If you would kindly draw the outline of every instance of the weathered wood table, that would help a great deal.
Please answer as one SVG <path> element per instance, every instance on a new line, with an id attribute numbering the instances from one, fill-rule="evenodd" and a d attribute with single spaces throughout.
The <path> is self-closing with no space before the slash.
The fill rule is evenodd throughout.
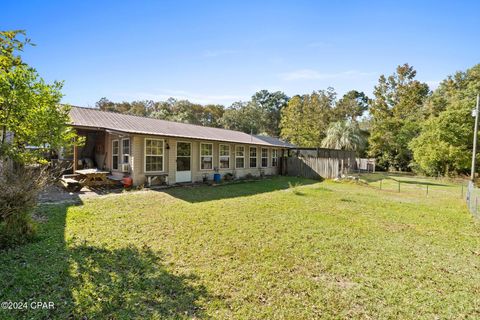
<path id="1" fill-rule="evenodd" d="M 111 183 L 107 177 L 109 173 L 109 172 L 96 169 L 83 169 L 79 170 L 76 170 L 75 173 L 79 175 L 78 179 L 79 183 L 83 186 L 91 187 L 96 186 L 101 186 L 110 185 Z"/>

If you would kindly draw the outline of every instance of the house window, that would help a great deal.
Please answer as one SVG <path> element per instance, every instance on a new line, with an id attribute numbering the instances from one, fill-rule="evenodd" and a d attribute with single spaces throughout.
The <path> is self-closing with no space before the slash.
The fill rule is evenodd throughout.
<path id="1" fill-rule="evenodd" d="M 204 170 L 209 170 L 213 169 L 213 144 L 207 143 L 202 143 L 200 144 L 201 150 L 201 156 L 200 160 L 201 164 L 201 169 Z"/>
<path id="2" fill-rule="evenodd" d="M 261 151 L 261 166 L 263 167 L 267 167 L 268 165 L 268 149 L 266 148 L 262 148 Z"/>
<path id="3" fill-rule="evenodd" d="M 278 150 L 276 149 L 272 149 L 272 167 L 276 167 L 278 163 Z"/>
<path id="4" fill-rule="evenodd" d="M 220 168 L 225 169 L 231 168 L 230 167 L 229 161 L 230 159 L 230 146 L 228 145 L 222 145 L 222 143 L 219 147 L 219 164 Z"/>
<path id="5" fill-rule="evenodd" d="M 250 147 L 249 155 L 250 155 L 249 167 L 252 168 L 256 168 L 257 166 L 257 148 L 255 147 Z"/>
<path id="6" fill-rule="evenodd" d="M 122 163 L 129 163 L 130 151 L 130 139 L 122 139 Z"/>
<path id="7" fill-rule="evenodd" d="M 245 166 L 245 147 L 243 146 L 238 146 L 236 147 L 235 160 L 235 166 L 237 169 L 240 168 L 244 168 Z"/>
<path id="8" fill-rule="evenodd" d="M 164 171 L 163 161 L 164 157 L 164 141 L 159 139 L 145 139 L 145 172 L 149 172 Z"/>
<path id="9" fill-rule="evenodd" d="M 112 143 L 112 170 L 118 170 L 119 162 L 119 140 L 113 140 Z"/>

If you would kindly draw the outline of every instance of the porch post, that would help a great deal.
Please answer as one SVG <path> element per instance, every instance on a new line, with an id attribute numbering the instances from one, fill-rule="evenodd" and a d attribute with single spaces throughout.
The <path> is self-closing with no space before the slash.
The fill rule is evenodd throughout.
<path id="1" fill-rule="evenodd" d="M 76 138 L 74 141 L 73 158 L 73 172 L 74 174 L 77 169 L 78 161 L 78 149 L 76 141 Z"/>

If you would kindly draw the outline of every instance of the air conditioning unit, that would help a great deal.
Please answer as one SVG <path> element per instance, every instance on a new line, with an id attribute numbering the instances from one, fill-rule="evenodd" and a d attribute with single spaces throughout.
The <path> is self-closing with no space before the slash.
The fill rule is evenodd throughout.
<path id="1" fill-rule="evenodd" d="M 121 165 L 121 171 L 124 172 L 129 172 L 129 165 L 128 163 L 124 163 L 122 164 Z"/>

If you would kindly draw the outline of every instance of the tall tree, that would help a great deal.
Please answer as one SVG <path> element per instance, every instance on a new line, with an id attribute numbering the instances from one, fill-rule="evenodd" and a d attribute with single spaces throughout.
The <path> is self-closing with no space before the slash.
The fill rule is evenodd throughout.
<path id="1" fill-rule="evenodd" d="M 249 102 L 236 102 L 229 108 L 225 112 L 221 121 L 224 128 L 242 131 L 247 133 L 260 134 L 264 134 L 277 137 L 280 133 L 279 125 L 280 121 L 281 111 L 286 105 L 289 99 L 284 93 L 279 91 L 275 92 L 270 92 L 266 90 L 262 90 L 255 93 Z"/>
<path id="2" fill-rule="evenodd" d="M 116 112 L 116 104 L 105 97 L 102 97 L 100 100 L 95 103 L 96 108 L 101 109 L 99 110 L 105 111 Z"/>
<path id="3" fill-rule="evenodd" d="M 234 130 L 242 131 L 246 133 L 258 134 L 261 133 L 262 127 L 262 113 L 260 109 L 250 102 L 240 102 L 234 102 L 230 107 L 226 109 L 221 120 L 222 126 L 227 129 Z"/>
<path id="4" fill-rule="evenodd" d="M 280 125 L 281 111 L 287 104 L 289 99 L 287 95 L 281 91 L 271 92 L 267 90 L 262 90 L 255 93 L 252 97 L 251 102 L 255 108 L 258 108 L 261 114 L 261 126 L 258 131 L 265 134 L 276 137 L 280 135 Z"/>
<path id="5" fill-rule="evenodd" d="M 411 141 L 410 146 L 412 148 L 415 164 L 421 172 L 431 175 L 444 175 L 465 173 L 469 172 L 472 153 L 473 127 L 474 119 L 471 115 L 471 111 L 475 104 L 477 95 L 480 91 L 480 64 L 478 64 L 464 72 L 458 72 L 454 75 L 449 77 L 442 82 L 425 104 L 429 117 L 422 127 L 420 135 Z"/>
<path id="6" fill-rule="evenodd" d="M 216 127 L 220 127 L 220 121 L 225 108 L 221 105 L 206 105 L 196 104 L 186 100 L 177 100 L 171 97 L 166 101 L 156 102 L 149 100 L 116 103 L 111 101 L 106 98 L 102 98 L 96 103 L 96 107 L 103 111 L 107 111 L 142 116 L 146 116 L 160 119 L 200 125 Z"/>
<path id="7" fill-rule="evenodd" d="M 167 99 L 169 100 L 163 101 L 155 102 L 153 106 L 149 116 L 154 118 L 166 120 L 171 120 L 173 117 L 173 107 L 172 107 L 176 100 L 172 98 Z"/>
<path id="8" fill-rule="evenodd" d="M 326 133 L 327 128 L 333 117 L 333 109 L 335 102 L 336 94 L 332 87 L 325 90 L 314 91 L 310 94 L 299 96 L 297 95 L 290 99 L 286 107 L 282 109 L 281 116 L 281 137 L 297 145 L 305 147 L 319 147 Z"/>
<path id="9" fill-rule="evenodd" d="M 335 122 L 330 124 L 326 133 L 326 137 L 322 141 L 322 147 L 335 149 L 350 150 L 359 150 L 363 148 L 365 143 L 364 137 L 359 127 L 358 123 L 352 120 L 347 120 L 345 121 L 341 121 Z"/>
<path id="10" fill-rule="evenodd" d="M 170 120 L 192 124 L 200 124 L 200 119 L 202 112 L 202 106 L 197 104 L 192 103 L 187 100 L 175 100 L 172 106 L 172 117 Z"/>
<path id="11" fill-rule="evenodd" d="M 208 104 L 203 107 L 203 111 L 201 120 L 201 124 L 205 126 L 214 127 L 221 127 L 220 119 L 221 119 L 225 111 L 225 109 L 223 105 Z"/>
<path id="12" fill-rule="evenodd" d="M 412 158 L 412 154 L 408 145 L 410 141 L 418 135 L 421 122 L 424 118 L 424 112 L 423 105 L 429 94 L 429 90 L 428 85 L 417 80 L 415 80 L 416 72 L 411 66 L 405 64 L 397 67 L 396 72 L 387 78 L 383 74 L 374 90 L 375 100 L 370 108 L 371 120 L 371 134 L 369 140 L 369 154 L 377 159 L 379 164 L 387 168 L 394 168 L 398 170 L 408 170 Z"/>
<path id="13" fill-rule="evenodd" d="M 62 82 L 46 83 L 35 70 L 23 62 L 17 52 L 22 50 L 27 41 L 18 40 L 20 36 L 25 36 L 24 31 L 9 31 L 0 33 L 0 46 L 2 50 L 0 54 L 0 140 L 0 159 L 8 158 L 20 163 L 42 160 L 46 151 L 70 144 L 75 134 L 69 126 L 69 107 L 60 105 Z M 26 151 L 29 146 L 40 147 L 36 150 Z"/>
<path id="14" fill-rule="evenodd" d="M 31 213 L 35 207 L 38 200 L 38 194 L 46 182 L 50 180 L 48 176 L 42 168 L 24 165 L 42 163 L 46 160 L 44 156 L 49 151 L 70 144 L 75 135 L 69 125 L 69 107 L 60 105 L 62 82 L 47 84 L 34 69 L 23 62 L 19 54 L 29 42 L 25 37 L 25 31 L 0 31 L 0 209 L 0 248 L 23 243 L 32 238 L 35 233 L 35 226 L 31 218 Z M 2 165 L 5 160 L 16 165 Z"/>
<path id="15" fill-rule="evenodd" d="M 334 110 L 334 114 L 335 118 L 339 121 L 344 120 L 355 121 L 362 116 L 368 109 L 370 103 L 370 99 L 365 95 L 365 93 L 354 90 L 352 90 L 343 95 L 343 96 L 336 104 Z"/>

